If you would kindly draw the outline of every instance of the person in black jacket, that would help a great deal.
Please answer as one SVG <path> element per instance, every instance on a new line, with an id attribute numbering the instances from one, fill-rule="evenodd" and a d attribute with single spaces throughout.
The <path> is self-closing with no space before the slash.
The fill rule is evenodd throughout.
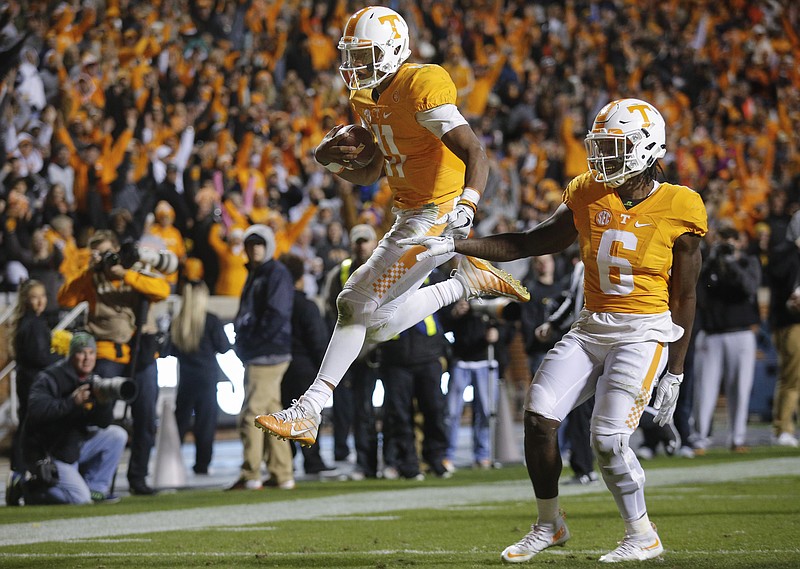
<path id="1" fill-rule="evenodd" d="M 265 225 L 257 224 L 249 227 L 244 234 L 245 251 L 248 257 L 248 276 L 242 291 L 239 309 L 234 321 L 236 354 L 245 366 L 245 399 L 240 416 L 240 432 L 244 454 L 240 477 L 230 489 L 256 490 L 262 488 L 260 473 L 261 463 L 265 456 L 265 444 L 267 467 L 270 475 L 269 482 L 282 489 L 292 489 L 295 485 L 291 449 L 287 441 L 265 436 L 255 424 L 255 418 L 261 413 L 278 412 L 281 408 L 281 382 L 291 360 L 292 327 L 291 323 L 294 289 L 292 278 L 287 268 L 273 257 L 276 246 L 274 232 Z"/>
<path id="2" fill-rule="evenodd" d="M 16 476 L 18 480 L 25 470 L 21 441 L 22 427 L 27 414 L 28 398 L 31 386 L 40 371 L 60 359 L 59 355 L 51 352 L 51 331 L 43 314 L 47 303 L 47 297 L 44 285 L 38 280 L 29 280 L 22 284 L 18 292 L 17 301 L 11 320 L 10 338 L 11 356 L 16 359 L 16 383 L 19 405 L 18 410 L 19 426 L 15 432 L 12 444 L 11 463 L 11 484 Z M 12 493 L 6 492 L 7 503 L 11 498 Z"/>
<path id="3" fill-rule="evenodd" d="M 464 403 L 463 394 L 467 386 L 473 386 L 472 419 L 472 433 L 474 465 L 480 468 L 491 468 L 492 458 L 490 435 L 490 420 L 495 392 L 492 367 L 497 365 L 493 347 L 500 338 L 497 322 L 492 322 L 489 315 L 475 309 L 471 303 L 462 299 L 443 311 L 443 323 L 454 335 L 447 397 L 449 441 L 446 457 L 444 464 L 448 471 L 455 471 L 454 463 Z M 492 357 L 490 357 L 490 346 L 492 346 Z"/>
<path id="4" fill-rule="evenodd" d="M 216 358 L 217 353 L 225 353 L 233 347 L 225 332 L 221 320 L 214 314 L 207 311 L 209 292 L 203 279 L 203 267 L 198 258 L 188 258 L 184 268 L 186 280 L 182 290 L 182 305 L 170 328 L 171 354 L 177 358 L 179 366 L 179 381 L 176 400 L 175 415 L 181 443 L 189 429 L 194 433 L 196 454 L 193 470 L 196 474 L 204 475 L 208 473 L 213 453 L 213 443 L 216 429 L 218 412 L 217 397 L 217 383 L 225 378 Z M 192 426 L 192 414 L 195 422 Z"/>
<path id="5" fill-rule="evenodd" d="M 305 391 L 313 382 L 327 347 L 329 337 L 326 324 L 316 303 L 308 298 L 304 290 L 304 262 L 300 257 L 288 253 L 281 256 L 279 260 L 288 268 L 294 282 L 294 297 L 292 311 L 292 359 L 281 383 L 282 404 L 286 408 Z M 312 445 L 301 449 L 305 474 L 319 474 L 336 470 L 325 464 L 320 454 L 319 441 Z M 297 442 L 291 441 L 293 454 L 295 454 Z"/>
<path id="6" fill-rule="evenodd" d="M 423 417 L 422 457 L 432 472 L 439 477 L 448 477 L 450 473 L 444 463 L 449 442 L 445 421 L 446 417 L 446 400 L 441 388 L 441 381 L 447 345 L 443 329 L 436 312 L 380 346 L 380 369 L 385 389 L 383 432 L 384 440 L 385 478 L 396 478 L 419 479 L 423 477 L 416 445 L 415 424 L 415 407 Z M 445 280 L 440 271 L 434 270 L 426 281 L 425 285 Z"/>
<path id="7" fill-rule="evenodd" d="M 697 303 L 702 331 L 696 341 L 695 366 L 699 371 L 696 379 L 694 408 L 697 440 L 694 444 L 695 453 L 701 453 L 708 447 L 713 416 L 720 390 L 720 385 L 723 381 L 728 407 L 730 449 L 736 452 L 746 451 L 745 441 L 750 395 L 754 379 L 756 352 L 756 328 L 761 324 L 756 295 L 761 279 L 761 266 L 758 258 L 744 252 L 744 237 L 732 226 L 719 230 L 719 239 L 704 262 L 699 279 Z"/>
<path id="8" fill-rule="evenodd" d="M 336 461 L 346 461 L 350 452 L 347 439 L 352 428 L 356 459 L 356 467 L 349 476 L 353 480 L 378 477 L 378 435 L 376 423 L 376 411 L 372 401 L 377 381 L 377 366 L 373 361 L 375 353 L 372 345 L 364 348 L 343 376 L 333 399 L 333 423 L 334 457 Z M 337 300 L 350 276 L 366 263 L 378 244 L 377 234 L 372 226 L 367 224 L 356 224 L 349 233 L 351 256 L 335 266 L 327 273 L 324 291 L 325 307 L 330 333 L 334 330 L 338 317 Z"/>
<path id="9" fill-rule="evenodd" d="M 531 298 L 529 302 L 521 304 L 521 328 L 525 344 L 525 350 L 528 357 L 531 376 L 534 376 L 544 357 L 560 338 L 555 336 L 549 337 L 536 334 L 536 330 L 547 321 L 560 305 L 563 299 L 562 294 L 567 290 L 569 283 L 569 276 L 558 278 L 556 274 L 556 261 L 553 255 L 548 254 L 535 257 L 531 260 L 532 271 L 528 279 L 524 283 L 530 292 Z"/>
<path id="10" fill-rule="evenodd" d="M 96 360 L 96 343 L 94 337 L 85 332 L 76 332 L 70 341 L 68 358 L 55 363 L 38 374 L 29 394 L 28 412 L 23 430 L 23 447 L 26 464 L 33 477 L 26 483 L 25 496 L 26 504 L 45 503 L 83 504 L 107 499 L 127 440 L 127 433 L 122 427 L 111 424 L 113 417 L 113 400 L 104 397 L 92 387 L 93 376 Z"/>

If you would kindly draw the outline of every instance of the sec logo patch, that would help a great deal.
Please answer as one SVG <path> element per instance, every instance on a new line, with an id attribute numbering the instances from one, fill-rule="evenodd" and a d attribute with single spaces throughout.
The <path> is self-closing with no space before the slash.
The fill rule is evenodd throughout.
<path id="1" fill-rule="evenodd" d="M 598 212 L 595 217 L 595 221 L 598 226 L 605 226 L 609 224 L 612 218 L 612 213 L 608 210 L 605 209 Z"/>

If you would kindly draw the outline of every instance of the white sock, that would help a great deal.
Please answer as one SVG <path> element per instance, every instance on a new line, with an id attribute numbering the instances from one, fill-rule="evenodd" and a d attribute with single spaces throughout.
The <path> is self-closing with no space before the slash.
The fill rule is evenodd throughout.
<path id="1" fill-rule="evenodd" d="M 366 333 L 366 327 L 362 324 L 354 324 L 343 326 L 337 324 L 328 346 L 316 379 L 303 396 L 313 407 L 317 413 L 321 413 L 324 406 L 330 398 L 333 392 L 340 381 L 360 352 L 363 345 Z"/>
<path id="2" fill-rule="evenodd" d="M 552 525 L 556 522 L 559 512 L 559 504 L 558 497 L 550 499 L 536 499 L 538 514 L 537 524 L 540 525 L 547 524 Z"/>
<path id="3" fill-rule="evenodd" d="M 652 526 L 647 513 L 646 512 L 643 516 L 636 520 L 632 521 L 625 521 L 626 535 L 635 536 L 641 536 L 650 535 L 653 531 Z"/>
<path id="4" fill-rule="evenodd" d="M 310 387 L 308 388 L 303 397 L 304 401 L 309 402 L 317 414 L 321 414 L 325 404 L 329 400 L 333 393 L 333 391 L 326 381 L 318 377 Z"/>

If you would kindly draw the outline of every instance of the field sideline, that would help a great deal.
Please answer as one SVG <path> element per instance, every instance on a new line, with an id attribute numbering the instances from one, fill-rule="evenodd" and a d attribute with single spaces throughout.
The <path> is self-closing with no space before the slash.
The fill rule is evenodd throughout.
<path id="1" fill-rule="evenodd" d="M 366 515 L 418 508 L 438 508 L 532 499 L 532 491 L 528 479 L 465 486 L 434 488 L 427 486 L 403 490 L 358 493 L 358 500 L 351 494 L 304 500 L 303 508 L 298 508 L 297 500 L 230 506 L 222 506 L 82 518 L 79 525 L 72 519 L 1 525 L 0 547 L 44 542 L 108 537 L 146 533 L 232 526 L 240 526 L 245 519 L 249 525 L 294 520 L 303 520 L 329 516 Z M 800 472 L 800 457 L 758 460 L 749 462 L 652 470 L 647 473 L 647 488 L 697 483 L 728 482 L 757 477 L 780 476 Z M 597 485 L 583 486 L 565 486 L 560 490 L 563 496 L 595 493 L 603 489 Z"/>
<path id="2" fill-rule="evenodd" d="M 400 484 L 318 483 L 292 492 L 230 493 L 196 491 L 165 496 L 159 501 L 125 499 L 121 504 L 87 507 L 4 508 L 0 514 L 0 564 L 4 567 L 196 567 L 209 566 L 330 567 L 466 567 L 499 564 L 499 546 L 519 539 L 533 520 L 532 490 L 521 466 L 489 473 L 467 472 L 452 479 Z M 800 455 L 767 452 L 763 455 L 733 461 L 727 452 L 709 461 L 663 461 L 646 466 L 648 494 L 653 519 L 666 523 L 672 534 L 666 539 L 667 559 L 676 565 L 660 563 L 658 567 L 800 567 L 800 549 L 794 540 L 791 520 L 799 520 Z M 526 566 L 557 563 L 567 568 L 592 563 L 621 537 L 621 527 L 611 497 L 602 484 L 561 487 L 574 537 L 567 547 L 550 550 L 532 560 Z M 680 540 L 671 524 L 686 525 L 675 518 L 707 501 L 734 516 L 730 521 L 716 517 L 720 512 L 704 511 L 709 523 L 742 528 L 714 535 L 713 541 L 689 545 L 691 532 Z M 754 532 L 744 522 L 758 517 L 786 528 L 784 545 L 764 543 L 759 553 Z M 480 520 L 483 527 L 458 531 L 459 523 L 470 525 L 469 519 Z M 316 538 L 293 540 L 294 532 L 308 532 Z M 406 528 L 403 518 L 420 516 Z M 15 511 L 27 520 L 15 523 Z M 465 553 L 460 537 L 471 545 Z M 765 510 L 774 502 L 774 516 Z M 719 490 L 721 497 L 716 501 L 711 494 Z M 477 531 L 472 538 L 464 531 Z"/>

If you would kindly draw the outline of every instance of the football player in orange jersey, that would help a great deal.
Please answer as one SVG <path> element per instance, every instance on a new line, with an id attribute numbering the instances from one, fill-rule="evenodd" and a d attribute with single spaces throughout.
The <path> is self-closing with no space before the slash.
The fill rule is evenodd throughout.
<path id="1" fill-rule="evenodd" d="M 269 434 L 311 445 L 316 440 L 321 412 L 340 380 L 365 345 L 385 341 L 448 304 L 486 294 L 528 301 L 528 291 L 511 276 L 482 260 L 470 257 L 461 258 L 454 278 L 420 290 L 420 286 L 432 270 L 452 257 L 453 253 L 418 261 L 416 256 L 426 248 L 399 246 L 400 239 L 443 234 L 465 239 L 488 177 L 488 161 L 480 142 L 456 106 L 456 86 L 441 66 L 405 63 L 410 55 L 408 26 L 397 12 L 378 5 L 359 10 L 350 17 L 338 46 L 342 56 L 340 72 L 350 91 L 351 106 L 363 125 L 372 132 L 377 148 L 371 157 L 361 157 L 356 147 L 339 145 L 343 137 L 340 126 L 330 130 L 315 151 L 315 159 L 332 172 L 354 184 L 371 185 L 385 173 L 394 196 L 396 221 L 365 264 L 351 275 L 337 299 L 338 320 L 314 384 L 287 410 L 256 417 L 256 424 Z"/>
<path id="2" fill-rule="evenodd" d="M 585 140 L 590 171 L 573 178 L 564 193 L 564 201 L 552 216 L 530 231 L 456 241 L 448 237 L 423 237 L 408 241 L 429 248 L 417 258 L 456 252 L 502 261 L 559 252 L 578 239 L 585 268 L 585 308 L 569 332 L 552 348 L 534 376 L 525 403 L 525 457 L 538 505 L 538 520 L 524 538 L 501 553 L 506 562 L 524 562 L 546 548 L 564 543 L 571 537 L 558 504 L 558 482 L 562 467 L 557 438 L 558 426 L 572 409 L 595 394 L 590 436 L 606 484 L 613 495 L 625 524 L 625 536 L 617 548 L 600 558 L 602 562 L 644 560 L 659 556 L 664 549 L 653 525 L 649 522 L 644 499 L 644 472 L 628 442 L 658 380 L 654 406 L 659 411 L 655 421 L 663 425 L 672 419 L 684 370 L 684 361 L 695 313 L 695 289 L 701 264 L 700 240 L 707 230 L 707 214 L 700 195 L 686 187 L 656 181 L 658 161 L 666 152 L 665 120 L 651 104 L 635 98 L 610 102 L 599 112 Z"/>

